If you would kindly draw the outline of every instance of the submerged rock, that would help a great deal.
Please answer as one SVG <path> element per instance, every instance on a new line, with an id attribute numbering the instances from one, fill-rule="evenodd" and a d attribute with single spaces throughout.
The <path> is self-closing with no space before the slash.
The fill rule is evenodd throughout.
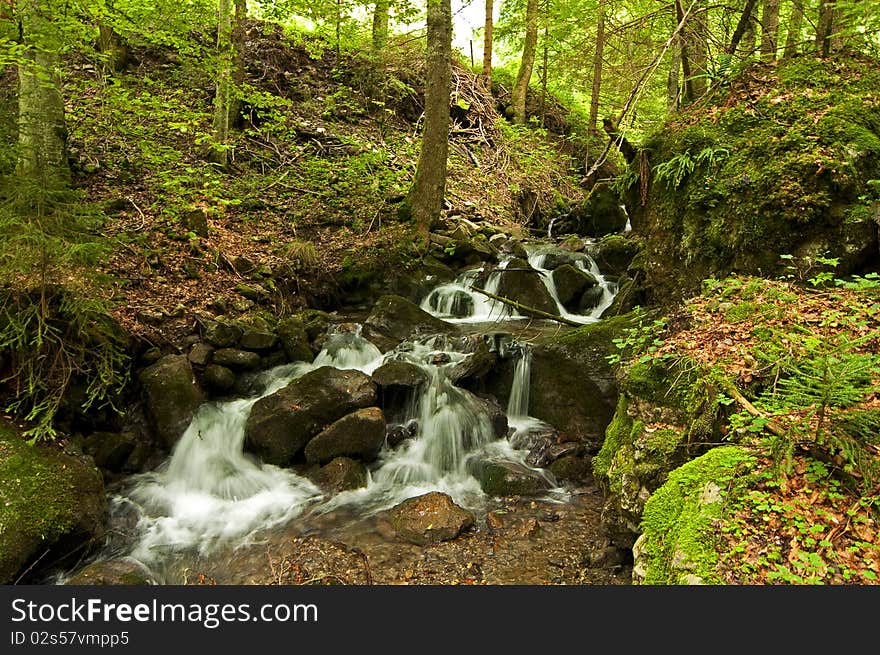
<path id="1" fill-rule="evenodd" d="M 139 585 L 150 585 L 155 583 L 151 573 L 142 563 L 130 558 L 122 558 L 93 563 L 80 570 L 65 582 L 66 585 L 128 585 L 132 586 Z"/>
<path id="2" fill-rule="evenodd" d="M 287 387 L 265 397 L 255 403 L 247 420 L 245 431 L 245 446 L 268 463 L 283 466 L 290 464 L 310 440 L 328 425 L 357 409 L 376 405 L 377 398 L 376 386 L 367 375 L 355 370 L 341 370 L 328 366 L 324 366 L 308 373 L 290 383 Z"/>
<path id="3" fill-rule="evenodd" d="M 347 457 L 336 457 L 320 469 L 314 477 L 314 481 L 323 489 L 334 492 L 344 491 L 364 487 L 367 483 L 367 470 L 364 464 Z"/>
<path id="4" fill-rule="evenodd" d="M 540 494 L 555 486 L 555 480 L 545 472 L 533 470 L 515 462 L 476 461 L 470 465 L 471 472 L 479 480 L 482 490 L 487 494 L 494 496 L 512 496 L 516 495 L 531 496 Z"/>
<path id="5" fill-rule="evenodd" d="M 388 511 L 387 517 L 393 530 L 399 539 L 423 546 L 442 541 L 454 539 L 467 529 L 474 525 L 475 519 L 473 514 L 455 504 L 449 495 L 439 492 L 431 492 L 424 495 L 408 499 Z"/>
<path id="6" fill-rule="evenodd" d="M 146 413 L 152 428 L 161 441 L 170 449 L 176 444 L 191 421 L 197 409 L 205 400 L 203 392 L 196 380 L 190 363 L 186 355 L 167 355 L 141 372 L 139 378 L 144 391 Z"/>

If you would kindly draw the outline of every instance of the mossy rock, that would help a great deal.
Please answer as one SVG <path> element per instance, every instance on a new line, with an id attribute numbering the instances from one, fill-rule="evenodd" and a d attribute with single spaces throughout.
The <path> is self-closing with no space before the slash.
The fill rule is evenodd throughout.
<path id="1" fill-rule="evenodd" d="M 745 448 L 731 445 L 714 448 L 670 473 L 667 481 L 656 490 L 645 505 L 640 528 L 642 532 L 634 548 L 633 582 L 637 584 L 722 584 L 716 569 L 718 558 L 718 540 L 716 524 L 721 518 L 728 492 L 756 460 Z"/>
<path id="2" fill-rule="evenodd" d="M 0 424 L 0 584 L 12 584 L 34 558 L 49 551 L 46 562 L 53 562 L 74 552 L 80 557 L 102 535 L 106 501 L 102 477 L 90 458 L 67 454 L 55 445 L 30 445 L 5 424 Z"/>

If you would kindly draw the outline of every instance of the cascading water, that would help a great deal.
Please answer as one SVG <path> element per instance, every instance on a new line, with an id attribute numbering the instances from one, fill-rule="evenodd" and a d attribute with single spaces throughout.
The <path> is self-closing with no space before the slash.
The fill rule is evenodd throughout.
<path id="1" fill-rule="evenodd" d="M 422 309 L 444 320 L 454 323 L 480 323 L 528 318 L 509 306 L 475 290 L 481 277 L 485 277 L 485 291 L 497 296 L 503 271 L 512 259 L 513 255 L 502 255 L 497 268 L 487 272 L 483 267 L 462 272 L 454 281 L 434 287 L 421 302 Z M 595 322 L 612 303 L 617 289 L 616 283 L 606 280 L 593 259 L 585 254 L 571 258 L 575 267 L 592 275 L 596 280 L 602 296 L 589 312 L 581 314 L 568 311 L 560 301 L 553 279 L 551 270 L 544 266 L 548 254 L 555 249 L 548 247 L 527 247 L 528 262 L 537 272 L 557 306 L 557 314 L 571 321 L 582 323 Z"/>

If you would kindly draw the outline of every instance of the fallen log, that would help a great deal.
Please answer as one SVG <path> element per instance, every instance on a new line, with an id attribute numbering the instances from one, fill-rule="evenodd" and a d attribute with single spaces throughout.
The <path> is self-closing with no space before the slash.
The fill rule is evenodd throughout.
<path id="1" fill-rule="evenodd" d="M 546 312 L 523 304 L 505 297 L 497 295 L 480 288 L 472 287 L 474 291 L 493 299 L 515 308 L 527 314 L 533 315 L 537 317 L 544 318 L 579 328 L 582 324 L 562 316 Z"/>

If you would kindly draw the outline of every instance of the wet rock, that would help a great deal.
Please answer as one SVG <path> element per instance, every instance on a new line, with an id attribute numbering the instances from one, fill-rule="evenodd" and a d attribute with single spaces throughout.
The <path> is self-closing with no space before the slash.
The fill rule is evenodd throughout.
<path id="1" fill-rule="evenodd" d="M 246 350 L 257 351 L 263 351 L 268 350 L 274 347 L 278 341 L 278 337 L 274 333 L 259 330 L 246 328 L 243 333 L 239 343 L 240 347 Z"/>
<path id="2" fill-rule="evenodd" d="M 428 382 L 428 375 L 423 369 L 412 363 L 399 360 L 392 360 L 386 362 L 374 371 L 372 377 L 373 381 L 384 389 L 393 387 L 411 389 L 420 387 Z"/>
<path id="3" fill-rule="evenodd" d="M 306 460 L 311 463 L 326 463 L 337 457 L 351 457 L 367 461 L 374 461 L 385 440 L 386 422 L 382 410 L 376 406 L 357 410 L 336 421 L 309 441 L 304 450 Z"/>
<path id="4" fill-rule="evenodd" d="M 198 342 L 193 344 L 188 355 L 188 358 L 192 365 L 204 367 L 208 364 L 214 351 L 214 347 L 202 342 Z"/>
<path id="5" fill-rule="evenodd" d="M 585 290 L 595 288 L 598 284 L 598 280 L 591 274 L 581 270 L 569 264 L 564 264 L 555 269 L 551 275 L 560 301 L 568 310 L 577 305 Z"/>
<path id="6" fill-rule="evenodd" d="M 556 459 L 550 464 L 548 469 L 553 476 L 559 481 L 582 482 L 592 478 L 592 473 L 591 464 L 592 458 L 588 456 L 582 457 L 572 454 L 564 455 Z"/>
<path id="7" fill-rule="evenodd" d="M 517 302 L 527 307 L 555 315 L 558 311 L 556 303 L 541 278 L 541 274 L 529 265 L 525 259 L 512 259 L 501 273 L 497 295 Z M 523 314 L 529 315 L 528 311 L 519 308 L 518 311 Z"/>
<path id="8" fill-rule="evenodd" d="M 357 409 L 376 405 L 376 386 L 368 376 L 356 370 L 341 370 L 326 366 L 312 371 L 293 381 L 286 387 L 257 401 L 253 407 L 246 424 L 246 447 L 268 463 L 283 466 L 289 464 L 311 439 L 330 424 Z"/>
<path id="9" fill-rule="evenodd" d="M 136 436 L 131 433 L 95 432 L 86 438 L 83 447 L 84 452 L 93 457 L 95 463 L 99 468 L 115 472 L 122 471 L 129 457 L 135 449 L 137 442 Z"/>
<path id="10" fill-rule="evenodd" d="M 604 183 L 598 183 L 594 187 L 589 197 L 577 208 L 576 213 L 579 222 L 578 233 L 589 237 L 601 237 L 608 234 L 622 232 L 626 225 L 628 218 L 621 205 L 621 201 L 617 193 L 608 185 Z"/>
<path id="11" fill-rule="evenodd" d="M 604 236 L 597 244 L 595 258 L 597 264 L 604 275 L 611 274 L 621 275 L 625 273 L 635 256 L 640 252 L 642 245 L 636 238 L 617 234 Z"/>
<path id="12" fill-rule="evenodd" d="M 314 358 L 314 354 L 311 348 L 309 335 L 303 322 L 299 317 L 289 317 L 279 322 L 276 329 L 277 335 L 283 349 L 289 361 L 294 362 L 300 361 L 311 362 Z"/>
<path id="13" fill-rule="evenodd" d="M 257 370 L 260 365 L 260 359 L 259 355 L 253 352 L 243 350 L 228 348 L 215 350 L 212 360 L 214 364 L 238 371 L 246 371 Z"/>
<path id="14" fill-rule="evenodd" d="M 562 266 L 567 265 L 574 267 L 577 262 L 588 262 L 588 257 L 581 253 L 572 252 L 560 249 L 547 253 L 544 257 L 542 264 L 543 268 L 553 271 Z"/>
<path id="15" fill-rule="evenodd" d="M 394 532 L 399 539 L 424 546 L 434 543 L 454 539 L 467 529 L 473 527 L 475 520 L 473 514 L 455 504 L 449 495 L 439 492 L 431 492 L 424 495 L 409 499 L 389 510 L 387 517 Z"/>
<path id="16" fill-rule="evenodd" d="M 237 344 L 241 336 L 242 332 L 241 328 L 229 323 L 207 319 L 202 319 L 203 331 L 203 339 L 214 347 L 221 348 L 231 347 Z"/>
<path id="17" fill-rule="evenodd" d="M 145 407 L 148 419 L 155 433 L 166 447 L 171 448 L 177 442 L 192 419 L 196 411 L 205 399 L 203 392 L 196 380 L 190 363 L 186 355 L 167 355 L 141 372 L 139 377 L 145 396 Z"/>
<path id="18" fill-rule="evenodd" d="M 451 298 L 447 296 L 442 296 L 437 293 L 432 293 L 428 298 L 428 306 L 432 311 L 456 318 L 463 318 L 471 316 L 474 312 L 475 307 L 473 296 L 462 290 L 455 290 L 452 294 Z"/>
<path id="19" fill-rule="evenodd" d="M 381 351 L 386 352 L 405 339 L 417 334 L 450 334 L 456 331 L 454 327 L 426 312 L 413 303 L 399 296 L 385 295 L 376 302 L 371 313 L 364 323 L 364 337 L 375 344 Z"/>
<path id="20" fill-rule="evenodd" d="M 315 476 L 315 481 L 321 488 L 329 491 L 338 492 L 364 487 L 367 483 L 367 471 L 364 464 L 347 457 L 336 457 L 320 469 Z"/>
<path id="21" fill-rule="evenodd" d="M 36 566 L 31 573 L 39 573 L 40 562 L 62 565 L 73 557 L 80 557 L 88 553 L 92 544 L 98 544 L 103 534 L 102 520 L 106 509 L 106 497 L 101 474 L 90 458 L 65 453 L 56 444 L 31 446 L 4 423 L 0 423 L 0 539 L 0 584 L 14 584 L 32 563 Z"/>
<path id="22" fill-rule="evenodd" d="M 483 339 L 476 344 L 475 350 L 464 359 L 456 364 L 449 370 L 448 375 L 453 384 L 467 387 L 486 375 L 496 366 L 498 360 L 496 353 L 490 351 L 489 346 Z"/>
<path id="23" fill-rule="evenodd" d="M 495 438 L 504 438 L 508 437 L 509 427 L 507 416 L 505 411 L 494 398 L 487 398 L 469 394 L 472 399 L 488 418 Z M 460 390 L 464 393 L 469 393 L 464 390 Z"/>
<path id="24" fill-rule="evenodd" d="M 389 424 L 386 429 L 385 443 L 391 448 L 395 448 L 406 440 L 415 436 L 418 431 L 418 421 L 413 419 L 403 424 Z"/>
<path id="25" fill-rule="evenodd" d="M 202 377 L 202 382 L 204 386 L 214 391 L 223 392 L 228 391 L 234 387 L 236 380 L 235 374 L 228 368 L 215 364 L 207 366 Z"/>
<path id="26" fill-rule="evenodd" d="M 577 308 L 579 312 L 585 314 L 590 312 L 600 305 L 604 297 L 604 290 L 599 286 L 595 286 L 585 290 L 577 303 Z"/>
<path id="27" fill-rule="evenodd" d="M 512 462 L 483 461 L 473 461 L 469 467 L 472 473 L 478 480 L 483 491 L 487 494 L 494 496 L 512 496 L 516 495 L 531 496 L 540 494 L 555 486 L 555 480 L 544 472 L 532 470 L 520 464 Z"/>
<path id="28" fill-rule="evenodd" d="M 156 584 L 149 570 L 141 563 L 131 558 L 123 558 L 104 561 L 91 564 L 82 569 L 66 581 L 65 585 L 127 585 L 131 586 Z"/>

